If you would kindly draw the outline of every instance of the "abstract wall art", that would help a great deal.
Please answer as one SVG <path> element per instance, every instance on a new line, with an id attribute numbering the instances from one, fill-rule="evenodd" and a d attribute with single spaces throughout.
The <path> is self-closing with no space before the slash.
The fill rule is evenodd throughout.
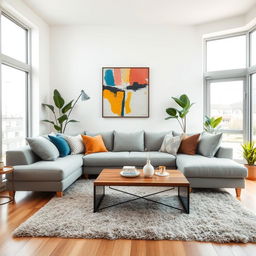
<path id="1" fill-rule="evenodd" d="M 149 117 L 149 67 L 102 67 L 102 117 L 117 117 L 121 118 L 138 117 Z"/>

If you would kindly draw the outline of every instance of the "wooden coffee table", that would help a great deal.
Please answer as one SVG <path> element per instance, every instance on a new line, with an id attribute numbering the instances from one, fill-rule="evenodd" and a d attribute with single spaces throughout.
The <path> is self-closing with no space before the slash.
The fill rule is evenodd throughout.
<path id="1" fill-rule="evenodd" d="M 183 174 L 178 170 L 167 170 L 170 175 L 165 177 L 162 177 L 154 175 L 152 178 L 147 178 L 143 177 L 142 170 L 139 171 L 141 172 L 140 176 L 133 178 L 128 178 L 120 176 L 121 169 L 103 169 L 100 174 L 94 182 L 94 212 L 122 204 L 140 199 L 142 199 L 156 203 L 182 211 L 183 211 L 189 214 L 190 192 L 190 186 L 189 182 Z M 109 186 L 110 189 L 133 196 L 134 198 L 130 200 L 124 202 L 118 203 L 111 205 L 100 207 L 102 201 L 105 195 L 105 186 Z M 177 187 L 179 201 L 181 202 L 182 208 L 178 208 L 164 203 L 149 199 L 148 197 L 168 191 L 172 190 Z M 115 188 L 119 186 L 135 186 L 148 187 L 146 186 L 155 187 L 166 187 L 166 189 L 162 191 L 142 196 L 141 196 Z"/>

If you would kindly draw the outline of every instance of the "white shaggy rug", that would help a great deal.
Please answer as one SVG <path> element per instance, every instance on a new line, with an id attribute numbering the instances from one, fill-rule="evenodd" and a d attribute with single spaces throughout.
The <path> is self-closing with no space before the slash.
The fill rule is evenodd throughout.
<path id="1" fill-rule="evenodd" d="M 53 237 L 82 238 L 126 239 L 179 240 L 186 240 L 220 242 L 224 243 L 233 242 L 256 242 L 256 215 L 242 207 L 241 203 L 228 193 L 220 190 L 196 191 L 191 193 L 190 210 L 190 214 L 186 214 L 176 210 L 140 199 L 136 201 L 103 210 L 93 214 L 93 185 L 91 180 L 79 180 L 64 193 L 64 197 L 60 198 L 55 197 L 51 200 L 35 214 L 17 228 L 14 232 L 14 236 L 19 237 L 29 236 L 36 237 L 46 236 Z M 106 188 L 106 195 L 103 201 L 104 204 L 114 203 L 133 198 L 133 197 Z M 157 195 L 151 198 L 166 203 L 179 206 L 176 190 Z M 159 188 L 150 188 L 127 187 L 122 189 L 135 193 L 144 194 L 150 193 L 159 190 Z"/>

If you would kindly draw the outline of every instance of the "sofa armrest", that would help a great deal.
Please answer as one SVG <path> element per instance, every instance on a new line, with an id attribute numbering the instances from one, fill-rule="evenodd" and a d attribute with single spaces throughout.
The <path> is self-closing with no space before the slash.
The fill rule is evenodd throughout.
<path id="1" fill-rule="evenodd" d="M 220 158 L 234 159 L 233 158 L 233 148 L 225 147 L 220 147 L 215 156 L 215 157 Z"/>
<path id="2" fill-rule="evenodd" d="M 6 152 L 6 164 L 11 166 L 20 165 L 28 165 L 36 162 L 40 160 L 38 156 L 35 154 L 33 152 L 28 145 L 24 147 L 14 150 L 10 150 Z"/>

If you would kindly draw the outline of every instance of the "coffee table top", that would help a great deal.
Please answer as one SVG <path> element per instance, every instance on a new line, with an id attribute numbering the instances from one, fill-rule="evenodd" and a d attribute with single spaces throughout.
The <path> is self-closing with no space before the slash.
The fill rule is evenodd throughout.
<path id="1" fill-rule="evenodd" d="M 97 178 L 94 182 L 95 187 L 96 186 L 150 186 L 174 186 L 189 187 L 189 182 L 180 170 L 167 170 L 167 172 L 171 175 L 164 177 L 162 177 L 154 175 L 152 178 L 147 178 L 143 176 L 143 171 L 139 170 L 141 174 L 139 175 L 141 176 L 130 178 L 132 177 L 121 177 L 120 173 L 122 169 L 103 169 L 99 176 Z"/>

